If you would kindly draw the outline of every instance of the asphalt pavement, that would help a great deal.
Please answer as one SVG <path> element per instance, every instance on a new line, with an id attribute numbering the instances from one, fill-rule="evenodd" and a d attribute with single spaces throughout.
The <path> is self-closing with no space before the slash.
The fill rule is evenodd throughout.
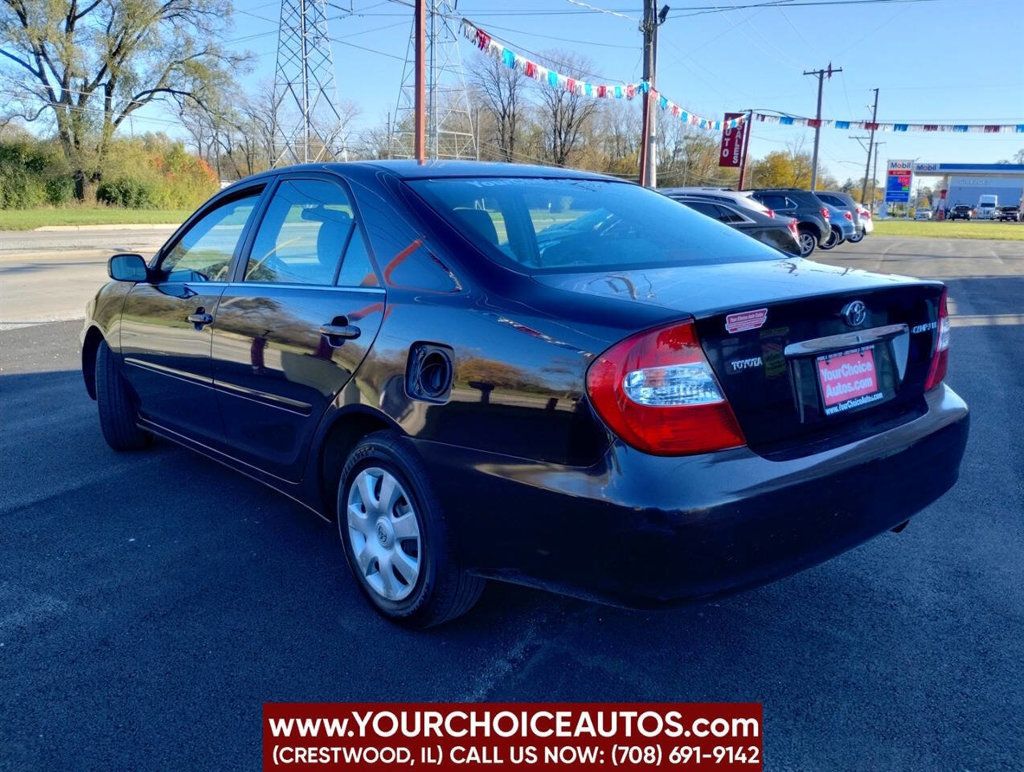
<path id="1" fill-rule="evenodd" d="M 76 322 L 69 297 L 49 292 L 74 275 L 87 296 L 102 278 L 102 243 L 85 256 L 100 272 L 49 257 L 41 244 L 0 253 L 0 320 L 9 324 L 0 342 L 0 768 L 258 768 L 261 706 L 266 701 L 436 701 L 463 700 L 652 701 L 763 701 L 767 769 L 1019 769 L 1024 755 L 1024 420 L 1024 243 L 871 238 L 823 256 L 840 265 L 948 278 L 957 314 L 948 381 L 973 408 L 972 431 L 959 485 L 900 533 L 885 535 L 830 562 L 772 585 L 712 604 L 655 612 L 628 612 L 514 587 L 492 585 L 475 611 L 451 625 L 419 634 L 399 629 L 371 613 L 348 575 L 334 530 L 301 508 L 246 478 L 163 441 L 141 453 L 115 454 L 105 446 L 79 371 Z M 13 314 L 9 278 L 27 273 L 33 281 L 20 287 Z"/>

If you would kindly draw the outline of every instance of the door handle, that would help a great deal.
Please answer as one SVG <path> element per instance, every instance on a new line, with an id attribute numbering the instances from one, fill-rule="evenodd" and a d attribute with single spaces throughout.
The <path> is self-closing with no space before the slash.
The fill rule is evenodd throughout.
<path id="1" fill-rule="evenodd" d="M 320 327 L 320 334 L 326 337 L 329 345 L 336 348 L 343 345 L 344 341 L 358 338 L 361 333 L 360 328 L 354 325 L 325 324 Z"/>
<path id="2" fill-rule="evenodd" d="M 198 307 L 196 312 L 188 315 L 187 320 L 194 325 L 196 330 L 201 330 L 203 326 L 211 324 L 213 321 L 213 316 L 205 311 L 204 307 Z"/>

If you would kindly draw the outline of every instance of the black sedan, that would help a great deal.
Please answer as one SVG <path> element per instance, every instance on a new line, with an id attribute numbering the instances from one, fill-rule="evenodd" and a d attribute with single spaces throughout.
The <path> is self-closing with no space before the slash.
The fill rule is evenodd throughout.
<path id="1" fill-rule="evenodd" d="M 131 254 L 110 258 L 111 278 L 87 307 L 81 366 L 107 442 L 119 452 L 144 448 L 159 435 L 262 481 L 336 524 L 347 563 L 366 597 L 386 616 L 416 627 L 440 623 L 470 609 L 488 579 L 522 583 L 619 604 L 642 606 L 707 598 L 772 580 L 814 564 L 905 522 L 955 484 L 968 432 L 968 408 L 944 383 L 950 327 L 943 284 L 830 267 L 780 253 L 653 192 L 603 176 L 550 168 L 463 163 L 370 162 L 288 168 L 245 179 L 213 197 L 183 224 L 150 262 Z"/>
<path id="2" fill-rule="evenodd" d="M 762 212 L 749 208 L 734 206 L 697 195 L 676 194 L 669 197 L 703 214 L 719 221 L 786 254 L 799 255 L 800 249 L 797 221 L 793 218 L 776 215 L 770 211 Z"/>

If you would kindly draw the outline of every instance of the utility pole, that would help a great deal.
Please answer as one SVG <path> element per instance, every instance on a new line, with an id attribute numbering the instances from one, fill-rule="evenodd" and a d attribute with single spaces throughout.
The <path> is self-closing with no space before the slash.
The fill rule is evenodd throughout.
<path id="1" fill-rule="evenodd" d="M 862 201 L 865 199 L 868 185 L 868 174 L 871 164 L 875 132 L 877 125 L 877 113 L 879 93 L 879 89 L 874 87 L 874 101 L 868 148 L 867 159 L 861 197 Z"/>
<path id="2" fill-rule="evenodd" d="M 887 144 L 884 142 L 874 144 L 874 164 L 870 186 L 870 202 L 866 204 L 868 210 L 873 212 L 874 207 L 875 189 L 877 176 L 878 156 L 878 148 L 882 145 Z"/>
<path id="3" fill-rule="evenodd" d="M 842 67 L 833 69 L 831 61 L 826 69 L 822 69 L 810 71 L 804 71 L 803 75 L 813 75 L 817 77 L 818 81 L 817 104 L 815 127 L 815 133 L 812 162 L 811 181 L 810 187 L 812 191 L 816 188 L 820 138 L 823 89 L 823 82 L 826 75 L 830 80 L 834 73 L 843 72 Z"/>
<path id="4" fill-rule="evenodd" d="M 649 85 L 644 97 L 642 119 L 642 139 L 640 147 L 640 182 L 643 186 L 653 188 L 657 186 L 657 144 L 656 119 L 654 107 L 657 53 L 657 36 L 658 28 L 666 19 L 670 9 L 668 5 L 663 6 L 659 13 L 657 9 L 657 0 L 644 0 L 644 18 L 640 28 L 643 35 L 643 79 Z"/>
<path id="5" fill-rule="evenodd" d="M 426 0 L 416 0 L 415 15 L 415 60 L 414 113 L 414 151 L 417 162 L 421 164 L 425 163 L 426 157 L 426 6 Z"/>

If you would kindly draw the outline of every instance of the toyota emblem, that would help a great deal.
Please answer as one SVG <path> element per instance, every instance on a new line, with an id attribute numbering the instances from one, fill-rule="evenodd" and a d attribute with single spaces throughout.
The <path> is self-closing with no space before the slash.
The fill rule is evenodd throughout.
<path id="1" fill-rule="evenodd" d="M 845 305 L 841 310 L 840 314 L 849 327 L 860 327 L 867 320 L 867 310 L 863 301 L 859 300 L 855 300 Z"/>

